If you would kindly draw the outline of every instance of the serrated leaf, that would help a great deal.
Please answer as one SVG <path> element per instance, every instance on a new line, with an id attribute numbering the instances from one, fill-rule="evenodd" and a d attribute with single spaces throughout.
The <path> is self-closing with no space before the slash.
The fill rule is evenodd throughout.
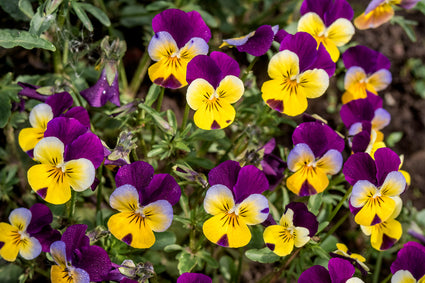
<path id="1" fill-rule="evenodd" d="M 71 1 L 71 5 L 78 18 L 79 18 L 85 27 L 91 32 L 93 31 L 93 27 L 91 22 L 86 13 L 83 9 L 81 3 L 75 2 L 76 1 Z"/>
<path id="2" fill-rule="evenodd" d="M 83 8 L 83 9 L 91 14 L 105 26 L 108 27 L 112 24 L 111 23 L 108 17 L 102 10 L 97 7 L 92 5 L 93 4 L 85 3 L 80 3 L 81 8 Z"/>
<path id="3" fill-rule="evenodd" d="M 50 42 L 26 31 L 7 29 L 0 29 L 0 46 L 6 48 L 12 48 L 18 46 L 22 47 L 26 49 L 40 48 L 45 49 L 51 51 L 55 51 L 56 49 L 54 45 Z"/>
<path id="4" fill-rule="evenodd" d="M 248 250 L 245 252 L 245 256 L 251 260 L 254 261 L 262 263 L 273 263 L 279 260 L 280 258 L 281 257 L 273 253 L 268 247 L 261 249 L 252 249 Z"/>

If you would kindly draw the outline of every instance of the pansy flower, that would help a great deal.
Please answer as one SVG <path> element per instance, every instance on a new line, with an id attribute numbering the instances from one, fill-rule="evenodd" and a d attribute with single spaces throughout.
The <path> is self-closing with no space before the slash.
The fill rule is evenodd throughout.
<path id="1" fill-rule="evenodd" d="M 90 246 L 90 240 L 85 234 L 88 225 L 79 224 L 69 226 L 63 234 L 60 241 L 53 242 L 50 248 L 50 252 L 56 264 L 52 266 L 50 275 L 52 283 L 72 282 L 77 283 L 99 282 L 105 280 L 111 268 L 111 262 L 108 255 L 104 249 L 95 245 Z"/>
<path id="2" fill-rule="evenodd" d="M 322 45 L 316 50 L 317 43 L 314 38 L 306 32 L 299 32 L 294 35 L 289 34 L 284 37 L 280 46 L 280 52 L 274 55 L 271 59 L 268 66 L 268 73 L 271 79 L 263 83 L 261 90 L 263 99 L 270 108 L 290 116 L 295 116 L 304 112 L 307 107 L 307 98 L 316 98 L 321 96 L 327 90 L 329 83 L 329 77 L 332 76 L 335 70 L 335 64 L 330 57 Z"/>
<path id="3" fill-rule="evenodd" d="M 372 0 L 367 7 L 364 13 L 363 13 L 354 20 L 354 23 L 357 28 L 361 30 L 371 28 L 375 28 L 389 21 L 394 15 L 394 10 L 393 6 L 399 6 L 405 9 L 410 9 L 414 7 L 420 0 Z"/>
<path id="4" fill-rule="evenodd" d="M 312 35 L 317 42 L 317 47 L 319 47 L 322 43 L 335 63 L 338 59 L 340 54 L 338 47 L 342 46 L 349 42 L 354 34 L 355 30 L 351 20 L 354 14 L 353 10 L 348 2 L 344 0 L 304 0 L 300 9 L 301 17 L 298 22 L 298 31 L 306 32 Z"/>
<path id="5" fill-rule="evenodd" d="M 22 150 L 26 152 L 33 158 L 33 150 L 35 146 L 44 136 L 49 121 L 56 117 L 71 117 L 77 119 L 88 128 L 90 124 L 89 116 L 86 110 L 82 107 L 77 107 L 69 108 L 72 106 L 73 102 L 71 95 L 66 92 L 61 92 L 48 97 L 45 102 L 37 105 L 32 109 L 29 116 L 30 128 L 25 128 L 20 131 L 18 139 Z"/>
<path id="6" fill-rule="evenodd" d="M 400 159 L 397 154 L 388 148 L 379 148 L 374 155 L 374 160 L 369 154 L 360 152 L 350 156 L 344 165 L 343 172 L 348 183 L 353 186 L 352 193 L 349 200 L 350 208 L 355 215 L 355 222 L 364 226 L 370 226 L 378 224 L 390 219 L 397 207 L 399 196 L 406 188 L 406 181 L 402 173 L 398 172 L 400 163 Z"/>
<path id="7" fill-rule="evenodd" d="M 222 163 L 211 170 L 208 177 L 211 186 L 207 192 L 204 201 L 204 207 L 205 211 L 213 216 L 203 223 L 203 232 L 208 240 L 221 246 L 234 248 L 246 246 L 251 239 L 251 233 L 247 225 L 254 225 L 259 224 L 266 220 L 269 212 L 268 200 L 260 194 L 268 189 L 269 185 L 263 172 L 251 164 L 241 168 L 238 162 L 229 160 Z"/>
<path id="8" fill-rule="evenodd" d="M 278 31 L 279 26 L 262 25 L 254 31 L 250 32 L 249 34 L 236 38 L 227 39 L 223 39 L 223 44 L 219 47 L 221 48 L 225 46 L 235 46 L 239 52 L 245 52 L 249 54 L 257 57 L 265 54 L 269 50 L 271 46 L 275 36 Z"/>
<path id="9" fill-rule="evenodd" d="M 106 70 L 104 68 L 101 73 L 100 77 L 97 82 L 93 86 L 81 91 L 80 95 L 86 99 L 90 106 L 95 107 L 101 107 L 105 105 L 108 101 L 120 107 L 118 77 L 118 71 L 115 75 L 114 81 L 110 84 L 107 78 Z"/>
<path id="10" fill-rule="evenodd" d="M 390 114 L 386 110 L 382 108 L 382 98 L 369 92 L 366 98 L 353 100 L 341 106 L 340 115 L 343 122 L 348 131 L 350 142 L 353 152 L 366 152 L 371 153 L 375 143 L 383 141 L 384 136 L 380 130 L 389 124 L 391 119 Z"/>
<path id="11" fill-rule="evenodd" d="M 142 161 L 139 161 L 123 166 L 119 169 L 115 178 L 117 187 L 110 197 L 110 206 L 120 212 L 111 216 L 107 224 L 109 231 L 118 239 L 135 248 L 150 248 L 155 242 L 155 236 L 153 232 L 162 232 L 168 229 L 171 224 L 173 217 L 173 211 L 172 206 L 176 204 L 179 200 L 181 195 L 181 190 L 179 186 L 172 176 L 168 174 L 158 174 L 154 175 L 154 168 L 149 164 Z"/>
<path id="12" fill-rule="evenodd" d="M 336 245 L 337 249 L 329 254 L 333 257 L 339 257 L 348 260 L 355 266 L 360 269 L 360 270 L 364 276 L 366 276 L 369 269 L 367 265 L 365 263 L 366 259 L 361 255 L 356 253 L 351 253 L 348 249 L 346 245 L 341 243 L 337 243 Z"/>
<path id="13" fill-rule="evenodd" d="M 393 275 L 391 282 L 393 283 L 404 282 L 418 282 L 420 283 L 425 281 L 425 247 L 417 242 L 408 242 L 402 247 L 397 254 L 397 258 L 391 265 L 391 272 Z"/>
<path id="14" fill-rule="evenodd" d="M 210 30 L 197 11 L 186 12 L 176 9 L 167 9 L 154 17 L 152 21 L 152 26 L 155 33 L 150 42 L 148 48 L 149 55 L 151 59 L 157 62 L 148 69 L 148 73 L 151 81 L 158 85 L 168 88 L 177 89 L 187 85 L 186 78 L 186 68 L 189 61 L 197 55 L 203 54 L 207 54 L 209 48 L 207 43 L 211 37 Z"/>
<path id="15" fill-rule="evenodd" d="M 194 121 L 197 126 L 202 129 L 207 130 L 224 128 L 230 125 L 235 119 L 236 112 L 232 105 L 240 99 L 244 92 L 244 86 L 242 80 L 238 78 L 240 71 L 238 63 L 231 57 L 221 52 L 212 52 L 210 56 L 202 55 L 197 56 L 188 64 L 187 81 L 190 84 L 187 90 L 186 98 L 189 106 L 196 111 L 194 115 Z"/>
<path id="16" fill-rule="evenodd" d="M 199 273 L 184 273 L 178 277 L 177 282 L 178 283 L 211 283 L 212 281 L 212 280 L 209 276 Z"/>
<path id="17" fill-rule="evenodd" d="M 306 244 L 316 233 L 318 229 L 318 222 L 314 214 L 308 211 L 307 206 L 303 203 L 296 203 L 294 202 L 287 205 L 278 225 L 269 225 L 264 231 L 263 236 L 266 246 L 279 256 L 285 256 L 291 253 L 294 247 L 300 248 Z"/>
<path id="18" fill-rule="evenodd" d="M 347 70 L 344 80 L 344 87 L 346 91 L 342 97 L 342 101 L 344 104 L 356 99 L 365 98 L 367 97 L 367 91 L 377 95 L 378 91 L 385 89 L 392 82 L 392 76 L 389 70 L 391 64 L 388 58 L 379 52 L 373 50 L 365 46 L 357 45 L 359 46 L 351 47 L 345 51 L 342 57 L 345 67 Z"/>
<path id="19" fill-rule="evenodd" d="M 344 148 L 344 140 L 333 130 L 326 124 L 319 122 L 306 122 L 299 125 L 295 130 L 292 137 L 294 147 L 289 154 L 287 159 L 288 167 L 294 174 L 287 178 L 286 183 L 287 188 L 299 196 L 305 196 L 323 192 L 327 187 L 329 183 L 327 175 L 334 175 L 340 171 L 343 161 L 341 153 Z"/>
<path id="20" fill-rule="evenodd" d="M 360 283 L 364 282 L 359 278 L 353 277 L 355 270 L 354 266 L 347 260 L 340 258 L 331 258 L 328 263 L 328 269 L 322 266 L 318 265 L 313 266 L 309 268 L 302 273 L 298 279 L 298 283 Z"/>
<path id="21" fill-rule="evenodd" d="M 283 173 L 287 167 L 287 163 L 282 160 L 278 155 L 272 154 L 276 146 L 276 142 L 274 138 L 273 138 L 265 144 L 262 148 L 264 152 L 263 158 L 260 163 L 263 171 L 270 185 L 269 190 L 272 190 L 280 184 L 284 177 Z"/>

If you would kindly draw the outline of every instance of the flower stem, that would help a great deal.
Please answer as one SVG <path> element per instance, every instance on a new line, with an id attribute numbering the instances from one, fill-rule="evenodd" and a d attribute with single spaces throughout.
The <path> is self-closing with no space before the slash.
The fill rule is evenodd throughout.
<path id="1" fill-rule="evenodd" d="M 321 242 L 324 242 L 328 236 L 329 236 L 335 232 L 346 220 L 351 213 L 349 212 L 348 212 L 333 226 L 332 227 L 327 233 L 321 240 Z"/>
<path id="2" fill-rule="evenodd" d="M 165 91 L 165 88 L 163 87 L 161 87 L 161 90 L 158 98 L 157 100 L 156 109 L 159 113 L 161 111 L 162 103 Z"/>
<path id="3" fill-rule="evenodd" d="M 378 283 L 379 281 L 379 277 L 381 269 L 382 264 L 383 254 L 382 252 L 379 252 L 374 273 L 373 279 L 373 283 Z"/>
<path id="4" fill-rule="evenodd" d="M 74 213 L 76 204 L 76 193 L 75 191 L 71 189 L 71 198 L 69 202 L 68 203 L 68 222 L 71 223 L 72 223 Z"/>
<path id="5" fill-rule="evenodd" d="M 97 187 L 97 191 L 96 206 L 96 215 L 100 212 L 102 199 L 102 194 L 103 184 L 101 180 Z M 101 179 L 102 177 L 103 169 L 103 165 L 101 166 L 100 166 L 98 170 L 99 170 L 99 175 Z"/>
<path id="6" fill-rule="evenodd" d="M 186 126 L 189 114 L 190 108 L 187 102 L 186 102 L 184 114 L 181 127 L 181 130 L 184 130 Z"/>
<path id="7" fill-rule="evenodd" d="M 243 74 L 241 78 L 242 81 L 245 81 L 246 78 L 253 67 L 257 61 L 258 61 L 259 57 L 255 57 L 251 62 L 249 66 L 246 69 Z"/>
<path id="8" fill-rule="evenodd" d="M 278 281 L 282 273 L 289 265 L 295 258 L 301 250 L 301 248 L 297 249 L 285 263 L 286 264 L 283 264 L 281 268 L 278 270 L 270 281 L 270 283 L 273 283 Z"/>
<path id="9" fill-rule="evenodd" d="M 341 207 L 344 203 L 345 201 L 350 195 L 352 191 L 352 187 L 350 187 L 346 192 L 345 194 L 333 211 L 331 213 L 329 217 L 328 218 L 329 223 L 336 215 Z"/>
<path id="10" fill-rule="evenodd" d="M 146 50 L 139 62 L 139 64 L 133 77 L 131 81 L 129 89 L 129 94 L 127 94 L 133 98 L 134 98 L 146 74 L 150 61 L 149 55 L 147 51 Z"/>

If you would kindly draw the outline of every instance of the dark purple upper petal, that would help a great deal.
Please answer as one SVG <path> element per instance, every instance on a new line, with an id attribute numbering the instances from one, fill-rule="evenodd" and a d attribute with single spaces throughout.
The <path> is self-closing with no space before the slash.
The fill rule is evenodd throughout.
<path id="1" fill-rule="evenodd" d="M 90 128 L 90 119 L 89 115 L 87 111 L 84 107 L 78 106 L 70 109 L 60 116 L 68 118 L 73 118 L 77 120 L 84 126 L 88 128 Z"/>
<path id="2" fill-rule="evenodd" d="M 275 34 L 274 39 L 276 42 L 281 43 L 283 40 L 289 33 L 287 32 L 283 29 L 280 30 Z"/>
<path id="3" fill-rule="evenodd" d="M 309 34 L 305 32 L 298 32 L 294 35 L 288 34 L 282 41 L 280 46 L 279 51 L 288 50 L 293 52 L 297 55 L 299 59 L 299 63 L 300 73 L 305 71 L 310 68 L 308 67 L 313 64 L 316 59 L 317 55 L 317 43 L 315 39 Z"/>
<path id="4" fill-rule="evenodd" d="M 207 43 L 211 37 L 211 31 L 203 20 L 200 14 L 196 11 L 189 12 L 187 13 L 181 10 L 177 9 L 167 9 L 162 12 L 154 17 L 152 21 L 152 27 L 155 33 L 162 31 L 165 31 L 171 34 L 171 35 L 176 42 L 179 48 L 183 47 L 190 39 L 194 37 L 198 37 L 203 38 Z"/>
<path id="5" fill-rule="evenodd" d="M 51 136 L 56 137 L 63 142 L 65 146 L 70 144 L 78 137 L 88 132 L 88 129 L 77 120 L 73 118 L 58 117 L 49 121 L 45 132 L 43 137 L 49 137 Z"/>
<path id="6" fill-rule="evenodd" d="M 240 173 L 241 168 L 238 162 L 230 160 L 227 160 L 209 171 L 208 177 L 208 181 L 210 186 L 218 184 L 226 185 L 224 186 L 228 187 L 232 191 L 238 179 L 239 171 Z"/>
<path id="7" fill-rule="evenodd" d="M 402 0 L 398 5 L 404 8 L 405 9 L 410 9 L 414 7 L 420 0 Z"/>
<path id="8" fill-rule="evenodd" d="M 106 72 L 104 68 L 96 84 L 91 87 L 80 92 L 81 96 L 82 96 L 86 99 L 90 106 L 95 107 L 100 107 L 104 105 L 109 101 L 115 105 L 120 106 L 119 93 L 118 77 L 118 73 L 116 73 L 113 83 L 109 85 L 106 75 Z"/>
<path id="9" fill-rule="evenodd" d="M 270 25 L 263 25 L 258 28 L 253 36 L 249 38 L 245 44 L 235 47 L 241 52 L 245 52 L 254 56 L 260 56 L 265 54 L 270 48 L 274 38 L 274 33 Z"/>
<path id="10" fill-rule="evenodd" d="M 103 163 L 104 155 L 103 146 L 99 138 L 94 133 L 89 132 L 80 136 L 73 141 L 65 149 L 64 157 L 64 161 L 68 161 L 74 159 L 85 158 L 89 160 L 93 163 L 94 167 L 97 168 Z"/>
<path id="11" fill-rule="evenodd" d="M 234 59 L 228 55 L 222 52 L 216 51 L 212 51 L 209 58 L 213 59 L 221 71 L 221 77 L 224 78 L 225 76 L 232 75 L 238 77 L 239 77 L 240 73 L 240 68 L 238 62 Z"/>
<path id="12" fill-rule="evenodd" d="M 50 97 L 39 93 L 36 90 L 41 87 L 39 86 L 38 86 L 22 82 L 18 82 L 17 84 L 23 88 L 18 94 L 20 96 L 24 96 L 44 102 Z"/>
<path id="13" fill-rule="evenodd" d="M 368 121 L 372 121 L 375 114 L 375 110 L 382 107 L 382 99 L 378 96 L 368 92 L 367 98 L 353 100 L 348 103 L 344 104 L 341 108 L 340 113 L 341 118 L 346 128 L 349 129 L 351 125 L 357 122 Z"/>
<path id="14" fill-rule="evenodd" d="M 180 187 L 172 176 L 168 174 L 157 174 L 153 176 L 153 177 L 150 183 L 146 188 L 139 191 L 140 203 L 143 205 L 159 200 L 167 200 L 171 205 L 175 205 L 179 201 L 181 194 L 181 189 Z"/>
<path id="15" fill-rule="evenodd" d="M 276 142 L 275 138 L 270 139 L 263 147 L 264 149 L 264 154 L 271 154 L 276 146 Z"/>
<path id="16" fill-rule="evenodd" d="M 421 249 L 414 246 L 405 245 L 397 254 L 396 260 L 392 263 L 391 268 L 391 273 L 393 274 L 400 270 L 408 270 L 413 276 L 417 280 L 418 280 L 425 275 L 425 252 Z"/>
<path id="17" fill-rule="evenodd" d="M 61 239 L 61 234 L 58 230 L 52 229 L 50 225 L 44 227 L 42 230 L 35 234 L 30 235 L 36 238 L 37 238 L 40 243 L 42 247 L 42 251 L 45 252 L 50 252 L 50 247 L 53 242 L 58 241 Z"/>
<path id="18" fill-rule="evenodd" d="M 273 154 L 264 154 L 262 162 L 261 160 L 261 165 L 264 173 L 269 183 L 269 190 L 273 190 L 276 186 L 280 184 L 284 176 L 283 173 L 287 167 L 287 163 L 283 161 L 280 157 Z"/>
<path id="19" fill-rule="evenodd" d="M 350 21 L 351 21 L 354 15 L 354 12 L 352 8 L 349 3 L 345 0 L 334 0 L 327 11 L 325 12 L 324 21 L 324 22 L 327 27 L 340 18 L 344 18 Z"/>
<path id="20" fill-rule="evenodd" d="M 389 70 L 391 64 L 388 58 L 382 54 L 365 46 L 358 45 L 358 46 L 351 47 L 344 52 L 342 56 L 343 61 L 346 69 L 348 69 L 353 66 L 358 66 L 364 69 L 367 74 L 371 74 L 381 69 L 385 69 Z"/>
<path id="21" fill-rule="evenodd" d="M 318 222 L 316 216 L 308 210 L 307 206 L 303 203 L 299 202 L 291 202 L 286 206 L 285 210 L 285 214 L 288 208 L 292 210 L 293 210 L 294 214 L 293 219 L 293 223 L 295 227 L 304 227 L 308 229 L 309 231 L 309 237 L 312 237 L 317 233 L 318 229 Z"/>
<path id="22" fill-rule="evenodd" d="M 214 60 L 210 57 L 206 55 L 197 55 L 188 63 L 187 70 L 186 79 L 189 84 L 196 79 L 200 78 L 204 79 L 210 83 L 214 88 L 217 88 L 222 78 L 222 73 L 219 67 Z"/>
<path id="23" fill-rule="evenodd" d="M 330 56 L 329 52 L 327 52 L 325 47 L 321 44 L 320 44 L 318 49 L 317 52 L 317 56 L 315 60 L 308 68 L 308 69 L 312 69 L 316 68 L 325 70 L 330 78 L 335 72 L 336 68 L 336 64 L 332 60 Z"/>
<path id="24" fill-rule="evenodd" d="M 55 117 L 57 117 L 71 107 L 73 103 L 73 100 L 71 96 L 68 92 L 60 92 L 62 93 L 57 93 L 53 95 L 48 97 L 45 103 L 49 105 L 52 109 L 54 118 Z"/>
<path id="25" fill-rule="evenodd" d="M 331 280 L 328 270 L 324 267 L 319 265 L 316 265 L 309 268 L 302 273 L 298 279 L 298 283 L 333 283 Z"/>
<path id="26" fill-rule="evenodd" d="M 67 260 L 73 261 L 74 257 L 79 258 L 79 255 L 74 253 L 74 251 L 83 247 L 89 246 L 90 242 L 89 238 L 85 234 L 87 229 L 87 225 L 83 224 L 76 224 L 68 227 L 62 235 L 61 240 L 65 243 L 66 247 L 66 252 Z"/>
<path id="27" fill-rule="evenodd" d="M 344 283 L 354 275 L 355 271 L 355 269 L 353 265 L 348 260 L 340 258 L 331 258 L 329 261 L 328 265 L 329 273 L 331 278 L 331 282 L 334 283 Z"/>
<path id="28" fill-rule="evenodd" d="M 74 253 L 79 256 L 74 257 L 72 264 L 76 267 L 84 269 L 88 273 L 90 277 L 90 281 L 98 282 L 105 280 L 111 268 L 111 263 L 110 259 L 108 255 L 104 249 L 98 246 L 92 245 L 94 246 L 84 246 Z"/>
<path id="29" fill-rule="evenodd" d="M 399 156 L 393 151 L 389 148 L 381 148 L 377 150 L 376 151 L 374 155 L 377 172 L 376 177 L 379 186 L 383 184 L 384 181 L 388 174 L 389 173 L 394 171 L 398 171 L 401 162 Z"/>
<path id="30" fill-rule="evenodd" d="M 317 14 L 319 17 L 323 19 L 325 14 L 329 9 L 333 0 L 304 0 L 300 8 L 300 12 L 302 16 L 303 15 L 309 12 L 313 12 Z"/>
<path id="31" fill-rule="evenodd" d="M 363 152 L 359 152 L 352 155 L 348 158 L 343 167 L 343 172 L 347 181 L 350 185 L 354 185 L 357 181 L 362 180 L 367 180 L 373 184 L 377 186 L 376 173 L 377 172 L 375 162 L 369 154 Z"/>
<path id="32" fill-rule="evenodd" d="M 122 166 L 118 171 L 115 177 L 116 185 L 118 187 L 127 184 L 133 185 L 138 191 L 140 191 L 145 188 L 149 185 L 153 177 L 154 173 L 154 169 L 149 163 L 142 161 L 137 161 L 130 164 Z"/>
<path id="33" fill-rule="evenodd" d="M 267 179 L 263 172 L 255 166 L 251 165 L 243 166 L 239 172 L 237 182 L 233 188 L 233 192 L 235 197 L 235 203 L 239 203 L 252 194 L 260 194 L 269 188 L 269 184 Z"/>
<path id="34" fill-rule="evenodd" d="M 31 221 L 27 228 L 27 232 L 31 235 L 35 234 L 41 231 L 45 226 L 50 225 L 53 219 L 53 216 L 49 208 L 45 205 L 40 203 L 35 203 L 30 209 L 32 216 Z"/>
<path id="35" fill-rule="evenodd" d="M 211 283 L 212 281 L 212 280 L 209 276 L 199 273 L 184 273 L 178 277 L 177 282 L 178 283 Z"/>
<path id="36" fill-rule="evenodd" d="M 316 158 L 323 156 L 328 150 L 333 149 L 337 150 L 342 153 L 345 145 L 344 139 L 339 136 L 334 130 L 327 125 L 321 122 L 306 122 L 297 126 L 293 133 L 292 138 L 294 145 L 301 143 L 307 144 L 313 152 Z"/>
<path id="37" fill-rule="evenodd" d="M 354 135 L 352 139 L 352 144 L 351 148 L 354 153 L 361 152 L 365 152 L 370 142 L 370 138 L 371 132 L 367 130 L 362 130 L 362 131 Z"/>

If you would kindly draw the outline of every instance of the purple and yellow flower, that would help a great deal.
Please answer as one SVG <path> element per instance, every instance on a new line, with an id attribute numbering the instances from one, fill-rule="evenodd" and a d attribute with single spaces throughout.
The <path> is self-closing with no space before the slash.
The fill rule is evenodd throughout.
<path id="1" fill-rule="evenodd" d="M 328 175 L 333 175 L 339 172 L 342 166 L 343 161 L 341 153 L 344 148 L 344 141 L 337 133 L 324 123 L 318 122 L 306 122 L 299 125 L 295 130 L 292 137 L 293 142 L 295 146 L 288 155 L 288 169 L 295 173 L 285 180 L 287 188 L 294 193 L 300 196 L 304 196 L 311 195 L 323 192 L 329 184 Z"/>
<path id="2" fill-rule="evenodd" d="M 420 0 L 372 0 L 367 7 L 364 13 L 363 13 L 354 20 L 354 23 L 357 28 L 361 30 L 366 29 L 379 27 L 381 25 L 389 21 L 394 15 L 394 10 L 393 6 L 399 6 L 405 9 L 410 9 L 414 7 Z"/>
<path id="3" fill-rule="evenodd" d="M 353 187 L 349 202 L 351 211 L 355 214 L 355 222 L 364 226 L 372 226 L 387 221 L 393 215 L 397 208 L 397 203 L 400 203 L 399 196 L 406 188 L 406 181 L 402 173 L 398 172 L 400 161 L 398 155 L 388 148 L 380 148 L 374 153 L 375 161 L 369 154 L 359 152 L 350 156 L 344 165 L 343 172 L 348 183 L 350 183 Z"/>
<path id="4" fill-rule="evenodd" d="M 346 91 L 342 97 L 342 101 L 344 104 L 356 99 L 367 98 L 367 91 L 377 95 L 379 91 L 384 89 L 392 82 L 392 76 L 389 71 L 391 63 L 387 57 L 380 53 L 364 46 L 358 45 L 359 46 L 352 47 L 346 50 L 342 56 L 345 67 L 347 70 L 344 81 L 344 87 Z"/>
<path id="5" fill-rule="evenodd" d="M 80 93 L 83 98 L 86 99 L 90 106 L 95 107 L 101 107 L 105 105 L 109 101 L 115 105 L 120 106 L 119 94 L 120 96 L 118 81 L 118 71 L 116 74 L 112 84 L 109 83 L 107 77 L 106 71 L 107 70 L 103 69 L 99 78 L 95 85 L 86 89 L 81 91 Z"/>
<path id="6" fill-rule="evenodd" d="M 53 242 L 50 248 L 50 252 L 57 265 L 53 265 L 51 269 L 51 283 L 63 283 L 67 282 L 80 283 L 99 282 L 105 280 L 111 268 L 111 262 L 108 255 L 104 249 L 95 245 L 90 246 L 90 239 L 84 234 L 88 226 L 81 224 L 78 224 L 69 226 L 63 234 L 60 241 Z"/>
<path id="7" fill-rule="evenodd" d="M 391 117 L 389 113 L 384 109 L 382 107 L 382 99 L 378 96 L 368 92 L 367 98 L 353 100 L 341 106 L 340 115 L 343 122 L 348 131 L 350 139 L 349 139 L 353 152 L 364 152 L 371 153 L 373 149 L 377 147 L 374 143 L 382 142 L 384 138 L 383 134 L 380 130 L 389 124 Z"/>
<path id="8" fill-rule="evenodd" d="M 265 54 L 269 50 L 271 46 L 275 36 L 279 29 L 278 25 L 274 26 L 267 25 L 263 25 L 248 34 L 237 38 L 223 39 L 223 44 L 219 47 L 221 48 L 225 46 L 235 46 L 239 52 L 245 52 L 249 54 L 257 57 Z"/>
<path id="9" fill-rule="evenodd" d="M 370 241 L 373 248 L 380 251 L 389 249 L 401 238 L 402 234 L 402 226 L 400 222 L 391 217 L 389 219 L 381 223 L 371 226 L 361 226 L 361 230 L 362 230 L 364 234 L 371 237 Z"/>
<path id="10" fill-rule="evenodd" d="M 320 265 L 316 265 L 309 268 L 302 273 L 298 279 L 298 283 L 356 283 L 360 283 L 364 282 L 359 278 L 353 277 L 355 270 L 354 266 L 347 260 L 340 258 L 330 258 L 328 265 L 328 269 Z"/>
<path id="11" fill-rule="evenodd" d="M 162 232 L 168 229 L 171 224 L 173 217 L 173 206 L 179 201 L 181 193 L 180 187 L 171 175 L 167 174 L 158 174 L 154 175 L 154 168 L 149 164 L 142 161 L 138 161 L 131 164 L 122 166 L 118 171 L 115 178 L 117 187 L 110 197 L 110 206 L 120 212 L 111 216 L 107 224 L 109 231 L 118 239 L 135 248 L 150 248 L 155 242 L 155 236 L 153 232 Z"/>
<path id="12" fill-rule="evenodd" d="M 393 283 L 406 282 L 425 282 L 425 247 L 417 242 L 407 242 L 404 246 L 397 254 L 396 260 L 392 263 L 391 268 L 391 272 L 393 275 L 391 282 Z"/>
<path id="13" fill-rule="evenodd" d="M 351 262 L 353 265 L 361 270 L 362 274 L 366 276 L 369 269 L 367 265 L 365 263 L 366 259 L 361 255 L 356 253 L 351 253 L 348 249 L 346 245 L 341 243 L 337 243 L 336 245 L 337 249 L 329 254 L 333 257 L 337 257 L 345 259 Z"/>
<path id="14" fill-rule="evenodd" d="M 151 59 L 157 62 L 148 69 L 148 73 L 151 81 L 158 85 L 168 88 L 177 89 L 187 85 L 186 78 L 186 70 L 188 62 L 197 55 L 203 54 L 207 54 L 209 48 L 207 43 L 211 37 L 210 30 L 197 11 L 187 12 L 176 9 L 167 9 L 154 17 L 152 21 L 152 26 L 155 33 L 150 42 L 148 48 L 149 55 Z"/>
<path id="15" fill-rule="evenodd" d="M 264 231 L 263 236 L 266 246 L 276 254 L 280 256 L 285 256 L 291 253 L 295 247 L 299 248 L 305 245 L 316 233 L 318 229 L 318 222 L 314 214 L 308 211 L 307 206 L 303 203 L 296 203 L 294 202 L 287 205 L 278 225 L 269 225 Z"/>
<path id="16" fill-rule="evenodd" d="M 261 193 L 268 189 L 269 185 L 264 173 L 253 165 L 248 165 L 241 168 L 238 162 L 229 160 L 222 163 L 210 171 L 209 176 L 209 184 L 211 185 L 206 194 L 204 201 L 204 207 L 205 211 L 214 216 L 203 223 L 203 230 L 204 234 L 208 240 L 221 246 L 234 248 L 246 246 L 251 239 L 251 233 L 247 225 L 256 225 L 261 223 L 266 220 L 269 212 L 268 200 Z"/>
<path id="17" fill-rule="evenodd" d="M 206 130 L 226 128 L 235 120 L 236 112 L 231 104 L 236 103 L 242 96 L 244 92 L 244 86 L 242 80 L 238 78 L 240 71 L 238 63 L 231 57 L 221 52 L 212 52 L 210 56 L 202 55 L 198 55 L 189 62 L 187 69 L 187 82 L 190 84 L 188 88 L 186 97 L 188 105 L 195 111 L 194 118 L 195 124 L 200 128 Z"/>
<path id="18" fill-rule="evenodd" d="M 304 112 L 307 108 L 307 98 L 316 98 L 321 96 L 327 90 L 329 83 L 329 77 L 332 76 L 335 70 L 335 63 L 333 62 L 323 46 L 316 49 L 317 44 L 314 38 L 306 32 L 299 32 L 294 35 L 289 34 L 284 37 L 280 46 L 280 52 L 274 55 L 269 62 L 268 71 L 271 80 L 264 82 L 261 89 L 263 99 L 270 108 L 290 116 L 295 116 Z"/>
<path id="19" fill-rule="evenodd" d="M 178 277 L 177 282 L 178 283 L 211 283 L 212 281 L 212 280 L 209 276 L 199 273 L 184 273 Z"/>
<path id="20" fill-rule="evenodd" d="M 300 9 L 301 17 L 298 22 L 298 31 L 306 32 L 312 35 L 317 42 L 317 48 L 322 44 L 330 55 L 333 61 L 336 62 L 340 55 L 338 48 L 344 45 L 350 41 L 355 32 L 354 25 L 350 22 L 354 14 L 353 10 L 348 2 L 344 0 L 304 0 Z"/>

